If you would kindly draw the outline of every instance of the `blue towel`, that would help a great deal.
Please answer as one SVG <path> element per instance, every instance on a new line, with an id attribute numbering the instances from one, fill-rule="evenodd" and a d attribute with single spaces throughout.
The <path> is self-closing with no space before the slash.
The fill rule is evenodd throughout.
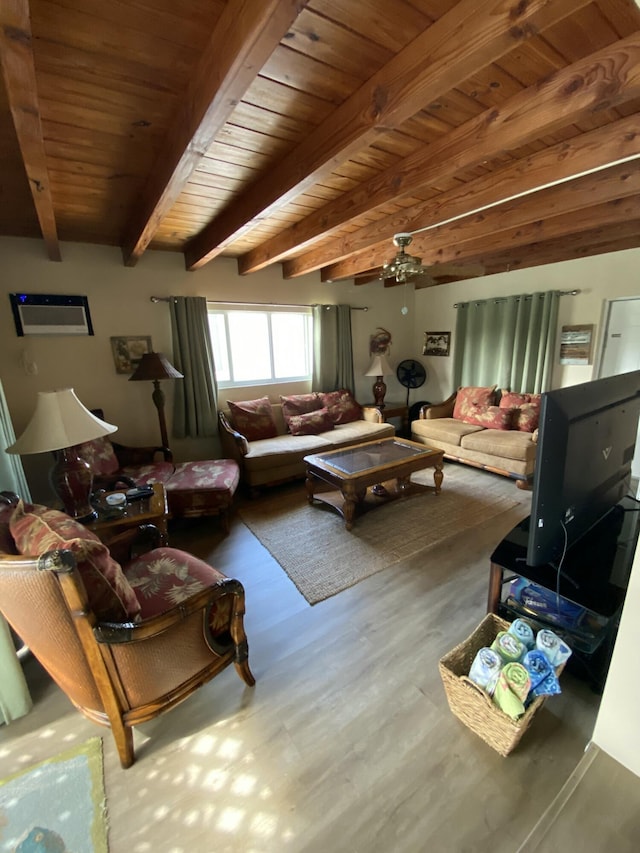
<path id="1" fill-rule="evenodd" d="M 523 619 L 517 618 L 511 623 L 508 629 L 508 633 L 515 635 L 526 647 L 527 649 L 531 649 L 535 647 L 535 635 L 533 629 L 530 624 Z"/>
<path id="2" fill-rule="evenodd" d="M 492 649 L 484 647 L 480 649 L 477 653 L 472 664 L 469 674 L 469 678 L 476 684 L 484 689 L 489 695 L 493 694 L 503 663 L 502 659 L 498 653 Z"/>
<path id="3" fill-rule="evenodd" d="M 553 631 L 546 629 L 541 629 L 536 636 L 536 648 L 545 654 L 554 668 L 566 662 L 572 653 L 570 647 L 559 637 Z"/>
<path id="4" fill-rule="evenodd" d="M 526 653 L 522 661 L 529 674 L 531 682 L 531 689 L 534 690 L 548 675 L 553 674 L 553 669 L 546 655 L 542 652 L 538 650 L 531 650 Z"/>

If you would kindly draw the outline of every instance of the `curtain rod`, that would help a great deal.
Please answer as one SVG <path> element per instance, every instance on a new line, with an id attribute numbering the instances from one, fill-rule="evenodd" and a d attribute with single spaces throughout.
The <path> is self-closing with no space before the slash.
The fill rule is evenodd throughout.
<path id="1" fill-rule="evenodd" d="M 575 296 L 582 292 L 578 289 L 567 291 L 558 291 L 559 296 L 568 295 Z M 507 297 L 502 297 L 494 299 L 494 303 L 502 301 L 506 301 Z M 466 303 L 454 303 L 453 307 L 456 308 L 460 307 L 460 305 Z M 529 299 L 532 298 L 532 294 L 528 294 L 530 295 L 525 295 L 525 299 Z M 469 300 L 470 303 L 472 303 L 476 300 Z M 488 300 L 478 300 L 481 301 L 491 301 L 490 299 Z"/>
<path id="2" fill-rule="evenodd" d="M 272 303 L 228 301 L 224 300 L 206 300 L 211 304 L 221 304 L 246 306 L 261 305 L 268 306 L 300 308 L 307 307 L 317 307 L 318 303 L 304 304 Z M 163 297 L 151 296 L 149 300 L 153 303 L 162 302 L 169 302 L 174 301 L 177 297 Z M 361 307 L 359 306 L 351 306 L 351 310 L 356 310 L 369 311 L 368 306 Z"/>

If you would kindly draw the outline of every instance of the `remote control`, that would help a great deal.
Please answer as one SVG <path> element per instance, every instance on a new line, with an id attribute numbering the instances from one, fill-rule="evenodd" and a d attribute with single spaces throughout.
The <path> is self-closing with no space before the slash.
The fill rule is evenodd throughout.
<path id="1" fill-rule="evenodd" d="M 154 491 L 152 486 L 139 486 L 126 491 L 127 500 L 130 502 L 142 499 L 149 497 L 153 495 Z"/>

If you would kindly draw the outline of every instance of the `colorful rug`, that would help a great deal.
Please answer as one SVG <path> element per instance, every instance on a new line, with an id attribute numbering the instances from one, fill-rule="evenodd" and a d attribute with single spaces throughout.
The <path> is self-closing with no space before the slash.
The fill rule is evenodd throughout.
<path id="1" fill-rule="evenodd" d="M 475 529 L 497 516 L 517 508 L 518 516 L 513 525 L 530 513 L 530 494 L 517 489 L 514 480 L 458 465 L 446 465 L 442 493 L 437 496 L 431 493 L 416 495 L 381 506 L 356 519 L 351 533 L 346 531 L 343 520 L 334 510 L 319 504 L 308 506 L 304 485 L 299 483 L 266 491 L 262 497 L 241 506 L 239 513 L 243 521 L 274 557 L 309 603 L 314 604 L 356 584 L 364 579 L 401 561 L 429 551 L 452 537 L 458 537 Z M 425 484 L 433 484 L 433 472 L 416 473 L 412 478 Z"/>
<path id="2" fill-rule="evenodd" d="M 0 852 L 5 853 L 108 853 L 106 810 L 102 756 L 102 740 L 97 736 L 78 747 L 64 751 L 58 755 L 0 781 Z"/>

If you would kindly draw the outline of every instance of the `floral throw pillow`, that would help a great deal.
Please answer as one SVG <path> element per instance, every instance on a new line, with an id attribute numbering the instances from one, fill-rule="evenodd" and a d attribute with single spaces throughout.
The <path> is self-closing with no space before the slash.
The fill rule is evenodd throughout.
<path id="1" fill-rule="evenodd" d="M 533 433 L 538 428 L 541 402 L 541 394 L 536 394 L 509 392 L 504 392 L 500 401 L 500 406 L 504 408 L 508 408 L 513 410 L 512 428 L 521 431 Z"/>
<path id="2" fill-rule="evenodd" d="M 320 395 L 323 407 L 327 408 L 330 416 L 334 424 L 344 424 L 362 419 L 363 412 L 362 407 L 355 400 L 349 390 L 344 389 L 319 394 Z"/>
<path id="3" fill-rule="evenodd" d="M 322 403 L 321 396 L 314 392 L 313 393 L 287 396 L 280 395 L 282 406 L 283 416 L 286 422 L 289 417 L 308 413 L 322 408 Z"/>
<path id="4" fill-rule="evenodd" d="M 495 393 L 496 385 L 489 387 L 476 387 L 472 386 L 462 387 L 458 389 L 454 406 L 453 418 L 465 421 L 465 414 L 473 414 L 473 408 L 475 405 L 486 406 L 491 406 L 495 404 Z"/>
<path id="5" fill-rule="evenodd" d="M 249 441 L 253 441 L 277 436 L 277 428 L 268 396 L 254 400 L 235 402 L 229 401 L 228 405 L 230 410 L 234 428 L 243 435 Z"/>
<path id="6" fill-rule="evenodd" d="M 94 475 L 108 476 L 118 471 L 119 467 L 119 463 L 110 440 L 106 437 L 102 437 L 77 446 L 76 449 L 80 458 L 88 463 Z"/>
<path id="7" fill-rule="evenodd" d="M 21 501 L 15 509 L 10 521 L 10 529 L 18 552 L 23 555 L 38 556 L 52 550 L 62 549 L 71 550 L 77 561 L 78 569 L 85 587 L 90 607 L 101 621 L 123 621 L 137 618 L 140 611 L 140 605 L 119 564 L 111 557 L 108 549 L 95 534 L 64 513 L 39 505 L 29 505 L 28 510 Z"/>
<path id="8" fill-rule="evenodd" d="M 303 414 L 290 416 L 288 419 L 289 432 L 293 435 L 308 435 L 317 434 L 334 429 L 334 422 L 327 408 L 322 408 Z"/>
<path id="9" fill-rule="evenodd" d="M 466 410 L 465 416 L 461 419 L 463 422 L 482 426 L 488 429 L 507 430 L 511 429 L 512 421 L 512 417 L 515 410 L 497 406 L 483 405 L 474 404 Z"/>

